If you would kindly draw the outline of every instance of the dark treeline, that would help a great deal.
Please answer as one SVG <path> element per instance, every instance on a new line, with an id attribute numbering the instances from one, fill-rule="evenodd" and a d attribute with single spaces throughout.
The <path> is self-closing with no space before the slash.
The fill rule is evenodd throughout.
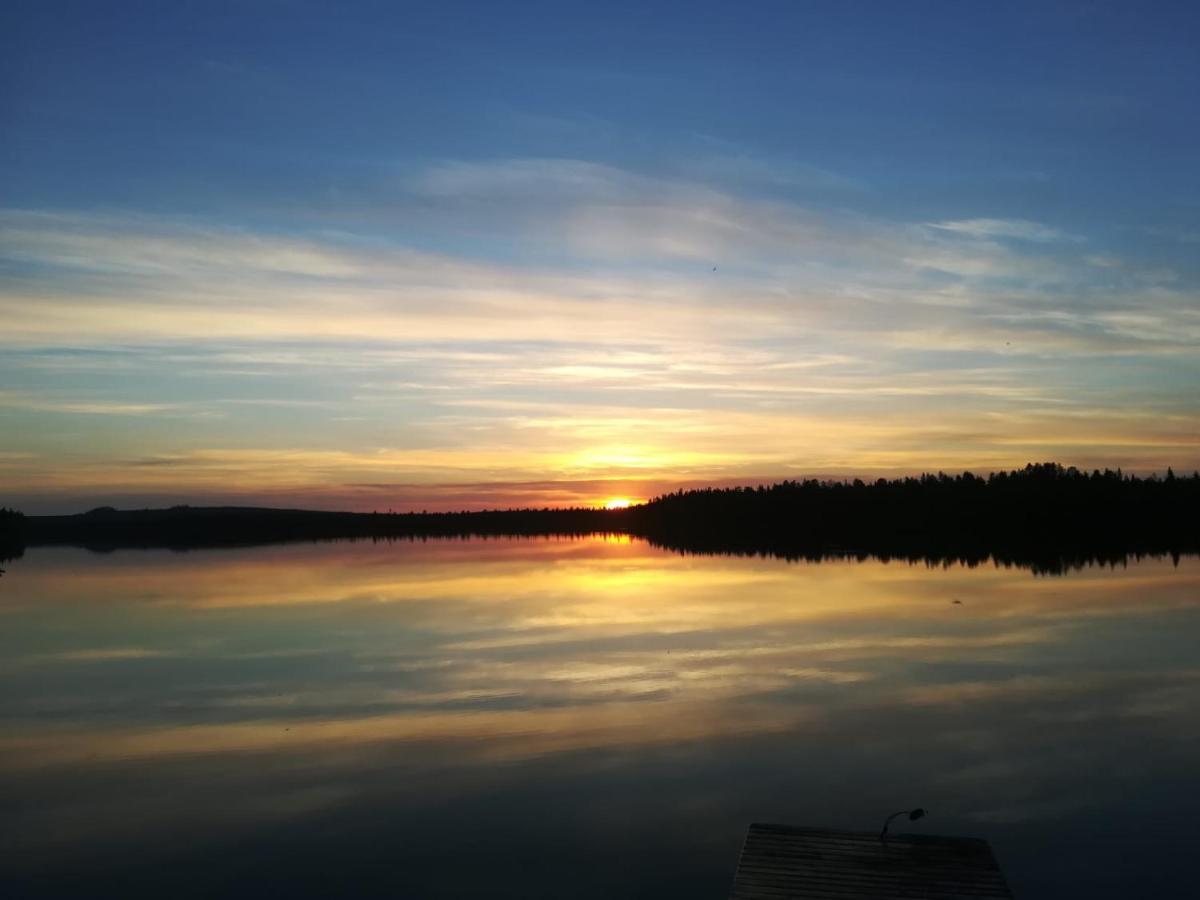
<path id="1" fill-rule="evenodd" d="M 160 547 L 183 549 L 324 540 L 370 538 L 425 538 L 518 535 L 583 535 L 620 530 L 603 509 L 529 509 L 431 513 L 361 513 L 238 507 L 200 507 L 178 506 L 166 509 L 122 510 L 104 507 L 83 514 L 64 516 L 28 516 L 9 521 L 19 529 L 23 545 L 75 545 L 101 551 L 129 547 Z"/>
<path id="2" fill-rule="evenodd" d="M 981 477 L 968 473 L 952 476 L 943 474 L 870 482 L 788 481 L 765 487 L 681 491 L 659 498 L 639 510 L 638 531 L 660 545 L 686 552 L 760 553 L 805 559 L 831 550 L 889 558 L 1000 562 L 1030 566 L 1039 571 L 1059 571 L 1091 562 L 1118 562 L 1130 556 L 1200 552 L 1200 475 L 1138 478 L 1117 471 L 1087 472 L 1047 463 Z"/>
<path id="3" fill-rule="evenodd" d="M 24 517 L 19 511 L 7 508 L 0 508 L 0 562 L 21 557 L 26 539 L 24 523 Z"/>
<path id="4" fill-rule="evenodd" d="M 10 511 L 0 515 L 0 555 L 16 555 L 23 545 L 72 544 L 102 550 L 130 547 L 196 548 L 296 541 L 368 538 L 407 539 L 456 536 L 629 534 L 679 552 L 771 555 L 796 560 L 851 556 L 976 565 L 989 560 L 1054 573 L 1093 562 L 1120 563 L 1133 556 L 1200 553 L 1200 475 L 1138 478 L 1117 471 L 1085 472 L 1048 463 L 985 476 L 941 474 L 873 482 L 787 481 L 768 486 L 682 490 L 625 510 L 559 509 L 434 513 L 348 513 L 223 507 L 125 511 L 103 508 L 77 516 L 23 517 Z"/>

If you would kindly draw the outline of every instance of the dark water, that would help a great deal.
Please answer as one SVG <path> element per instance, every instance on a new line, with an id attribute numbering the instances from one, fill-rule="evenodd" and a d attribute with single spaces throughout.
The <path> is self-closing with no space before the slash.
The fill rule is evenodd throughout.
<path id="1" fill-rule="evenodd" d="M 1200 837 L 1200 562 L 1153 561 L 1050 578 L 1019 570 L 683 557 L 625 541 L 593 539 L 333 545 L 195 552 L 32 550 L 0 582 L 0 895 L 29 896 L 725 897 L 743 834 L 751 820 L 872 830 L 889 811 L 919 804 L 931 812 L 913 831 L 987 837 L 1019 898 L 1193 896 L 1192 857 Z"/>

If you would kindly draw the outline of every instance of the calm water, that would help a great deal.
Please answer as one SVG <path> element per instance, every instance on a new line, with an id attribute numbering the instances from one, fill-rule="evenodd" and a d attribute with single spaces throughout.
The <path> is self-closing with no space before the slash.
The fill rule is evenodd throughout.
<path id="1" fill-rule="evenodd" d="M 39 549 L 10 564 L 0 586 L 0 892 L 9 896 L 299 896 L 724 897 L 747 823 L 763 820 L 872 830 L 894 809 L 923 804 L 931 815 L 912 830 L 988 838 L 1019 897 L 1189 896 L 1200 827 L 1200 562 L 1159 560 L 1050 578 L 1022 571 L 843 562 L 814 564 L 673 555 L 637 542 L 591 539 L 321 545 L 188 553 Z"/>

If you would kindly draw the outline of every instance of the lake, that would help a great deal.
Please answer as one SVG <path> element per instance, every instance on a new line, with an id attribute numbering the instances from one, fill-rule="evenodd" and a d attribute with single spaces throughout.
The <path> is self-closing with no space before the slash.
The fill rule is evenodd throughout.
<path id="1" fill-rule="evenodd" d="M 1188 896 L 1194 888 L 1191 858 L 1200 835 L 1200 560 L 1151 559 L 1042 577 L 1025 569 L 844 560 L 802 564 L 766 558 L 678 555 L 625 537 L 312 544 L 189 552 L 31 548 L 0 580 L 0 893 L 7 897 L 266 896 L 724 898 L 747 824 L 760 821 L 871 830 L 894 810 L 923 805 L 930 815 L 899 830 L 987 838 L 1018 898 Z"/>

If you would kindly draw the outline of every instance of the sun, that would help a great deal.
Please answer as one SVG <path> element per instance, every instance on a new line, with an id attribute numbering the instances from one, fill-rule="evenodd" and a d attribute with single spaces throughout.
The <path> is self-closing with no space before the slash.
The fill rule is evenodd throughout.
<path id="1" fill-rule="evenodd" d="M 604 508 L 610 510 L 629 508 L 632 504 L 630 499 L 622 497 L 615 497 L 607 500 L 604 505 Z"/>

